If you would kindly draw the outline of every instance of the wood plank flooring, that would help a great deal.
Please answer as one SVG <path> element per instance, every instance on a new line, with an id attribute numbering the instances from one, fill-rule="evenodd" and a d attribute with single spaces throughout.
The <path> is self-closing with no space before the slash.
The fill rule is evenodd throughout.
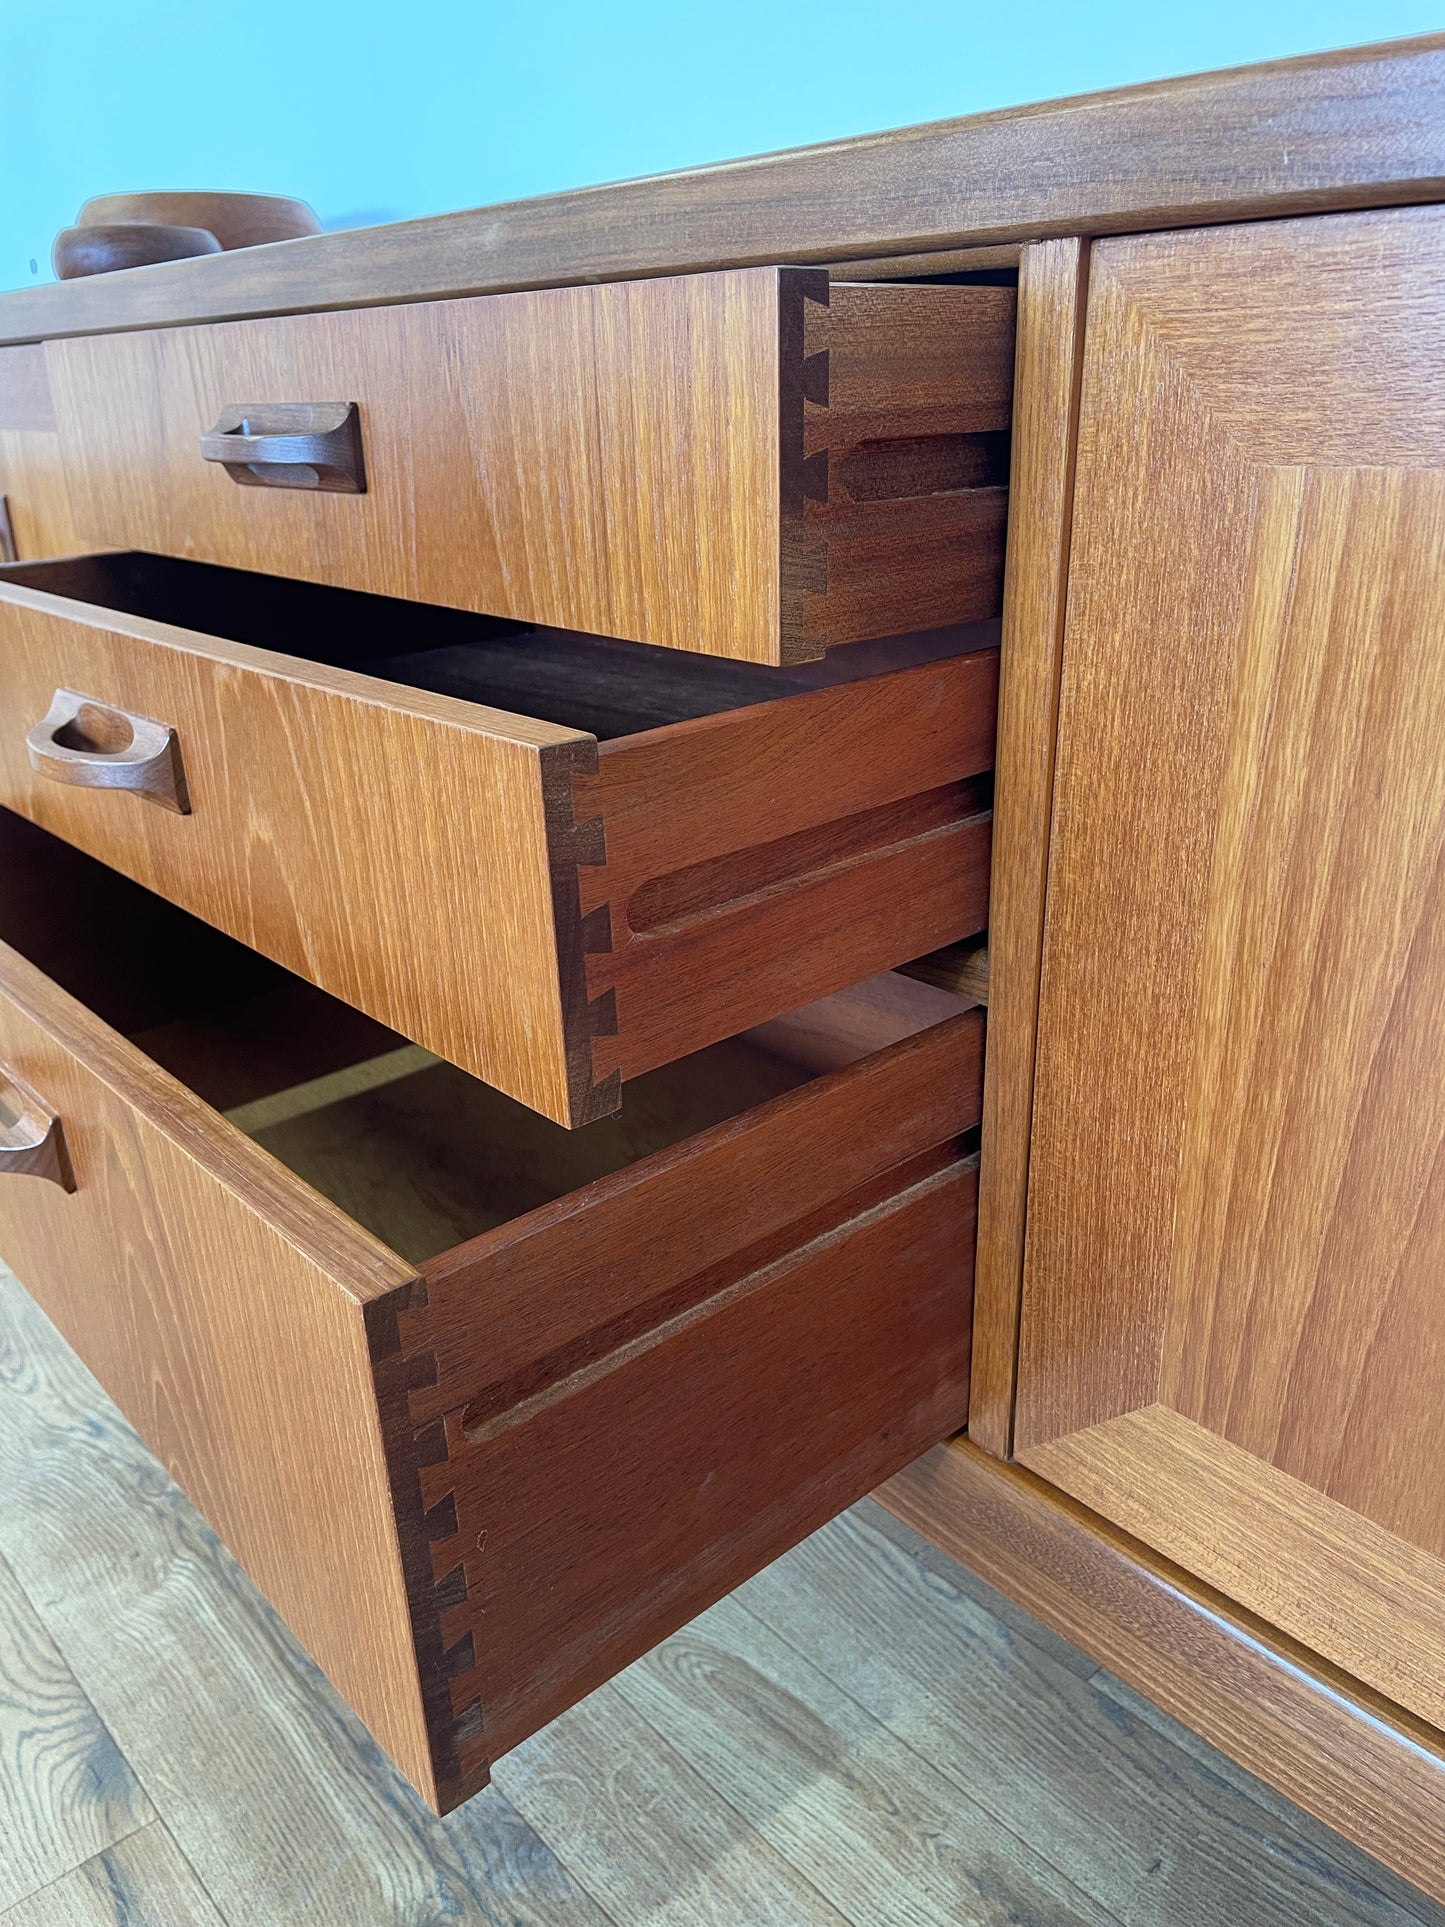
<path id="1" fill-rule="evenodd" d="M 444 1822 L 426 1813 L 24 1293 L 0 1272 L 0 1927 L 452 1927 L 894 1927 L 1109 1927 L 1445 1927 L 1445 1912 L 1337 1840 L 866 1503 L 835 1522 L 499 1764 L 494 1786 Z"/>

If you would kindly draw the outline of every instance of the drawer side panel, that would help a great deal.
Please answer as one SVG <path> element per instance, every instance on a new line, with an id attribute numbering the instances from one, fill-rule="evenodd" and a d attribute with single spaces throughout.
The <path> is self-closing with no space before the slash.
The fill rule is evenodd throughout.
<path id="1" fill-rule="evenodd" d="M 457 1804 L 484 1782 L 490 1761 L 966 1419 L 977 1168 L 966 1137 L 981 1113 L 983 1016 L 976 1010 L 946 1020 L 435 1261 L 422 1282 L 370 1307 L 370 1326 L 443 1806 Z"/>
<path id="2" fill-rule="evenodd" d="M 371 1730 L 427 1797 L 434 1793 L 399 1555 L 367 1361 L 361 1300 L 405 1284 L 408 1268 L 10 950 L 0 945 L 0 1061 L 60 1116 L 77 1189 L 71 1194 L 40 1178 L 8 1175 L 0 1183 L 0 1251 Z"/>

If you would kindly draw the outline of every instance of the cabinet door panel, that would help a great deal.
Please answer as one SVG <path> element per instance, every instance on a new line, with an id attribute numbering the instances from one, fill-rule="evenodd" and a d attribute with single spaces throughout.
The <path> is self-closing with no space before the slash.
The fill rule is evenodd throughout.
<path id="1" fill-rule="evenodd" d="M 1394 1698 L 1445 1725 L 1445 1491 L 1435 1451 L 1445 1339 L 1445 357 L 1445 210 L 1422 208 L 1118 240 L 1094 250 L 1042 988 L 1016 1438 L 1024 1462 Z"/>

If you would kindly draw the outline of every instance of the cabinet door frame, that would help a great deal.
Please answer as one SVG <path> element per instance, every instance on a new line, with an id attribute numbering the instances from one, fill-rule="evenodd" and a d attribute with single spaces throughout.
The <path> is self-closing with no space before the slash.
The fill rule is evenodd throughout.
<path id="1" fill-rule="evenodd" d="M 1445 699 L 1445 652 L 1431 646 L 1445 593 L 1445 360 L 1431 350 L 1442 321 L 1445 209 L 1421 207 L 1108 240 L 1092 251 L 1039 1014 L 1013 1449 L 1028 1467 L 1399 1703 L 1445 1726 L 1445 1517 L 1424 1487 L 1429 1344 L 1420 1279 L 1434 1231 L 1445 1241 L 1445 1190 L 1430 1170 L 1445 1133 L 1442 1081 L 1445 923 L 1433 893 L 1445 867 L 1445 770 L 1428 723 Z"/>

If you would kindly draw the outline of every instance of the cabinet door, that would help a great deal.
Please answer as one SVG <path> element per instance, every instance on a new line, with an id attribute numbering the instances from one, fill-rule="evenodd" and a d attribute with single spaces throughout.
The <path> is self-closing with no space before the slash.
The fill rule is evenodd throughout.
<path id="1" fill-rule="evenodd" d="M 1445 511 L 1445 208 L 1414 208 L 1108 241 L 1093 254 L 1043 969 L 1015 1448 L 1023 1462 L 1395 1700 L 1445 1726 Z"/>

